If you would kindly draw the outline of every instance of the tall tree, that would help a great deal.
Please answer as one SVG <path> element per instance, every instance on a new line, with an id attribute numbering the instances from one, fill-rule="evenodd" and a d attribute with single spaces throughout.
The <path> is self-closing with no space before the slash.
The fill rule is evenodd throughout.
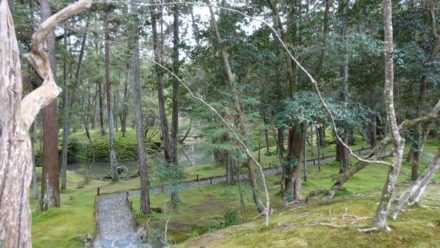
<path id="1" fill-rule="evenodd" d="M 392 0 L 383 0 L 383 8 L 385 49 L 384 53 L 385 59 L 385 83 L 384 87 L 385 105 L 388 123 L 391 132 L 392 150 L 392 159 L 389 171 L 382 193 L 382 197 L 376 212 L 373 223 L 376 228 L 385 229 L 389 229 L 387 222 L 387 218 L 390 208 L 395 187 L 402 163 L 402 159 L 405 140 L 401 138 L 394 108 L 394 57 L 392 15 Z"/>
<path id="2" fill-rule="evenodd" d="M 117 164 L 115 144 L 115 127 L 113 97 L 113 85 L 110 76 L 110 41 L 109 22 L 109 18 L 110 6 L 106 4 L 104 12 L 104 37 L 105 41 L 104 54 L 105 76 L 106 93 L 107 105 L 108 118 L 109 136 L 109 149 L 110 167 L 112 180 L 118 180 L 119 178 L 117 170 Z"/>
<path id="3" fill-rule="evenodd" d="M 139 26 L 137 16 L 138 11 L 133 1 L 132 6 L 132 17 L 134 20 L 133 28 L 132 49 L 132 60 L 131 64 L 133 77 L 133 91 L 134 99 L 135 117 L 136 131 L 138 154 L 138 165 L 140 177 L 141 191 L 141 196 L 140 207 L 141 211 L 145 214 L 149 214 L 150 210 L 149 184 L 148 172 L 148 168 L 146 162 L 147 157 L 146 156 L 144 144 L 143 119 L 143 115 L 141 101 L 140 73 L 139 56 L 140 49 L 139 48 Z"/>
<path id="4" fill-rule="evenodd" d="M 2 107 L 0 112 L 0 235 L 2 246 L 6 248 L 20 247 L 25 248 L 31 247 L 31 215 L 29 203 L 29 191 L 32 175 L 32 157 L 31 144 L 28 132 L 39 111 L 50 103 L 60 93 L 51 70 L 47 53 L 43 50 L 48 35 L 54 28 L 56 24 L 65 20 L 72 16 L 85 10 L 90 7 L 91 1 L 83 0 L 71 5 L 60 11 L 41 25 L 32 37 L 32 50 L 28 57 L 29 61 L 37 71 L 39 76 L 44 80 L 42 85 L 22 99 L 22 87 L 21 68 L 18 48 L 14 25 L 7 0 L 0 0 L 0 103 Z"/>
<path id="5" fill-rule="evenodd" d="M 67 179 L 66 175 L 67 173 L 67 164 L 68 146 L 69 128 L 70 130 L 69 123 L 69 119 L 68 121 L 69 116 L 68 111 L 69 111 L 68 94 L 67 71 L 67 67 L 66 54 L 63 60 L 63 81 L 64 85 L 63 100 L 63 131 L 62 150 L 62 154 L 61 177 L 61 188 L 62 190 L 66 189 Z M 64 28 L 64 49 L 67 54 L 67 35 L 66 28 Z"/>
<path id="6" fill-rule="evenodd" d="M 43 109 L 43 123 L 42 127 L 43 131 L 43 166 L 41 184 L 42 188 L 41 192 L 40 205 L 41 210 L 47 210 L 48 208 L 60 206 L 59 181 L 58 136 L 58 125 L 57 104 L 56 99 Z M 55 37 L 54 31 L 51 31 L 48 36 L 47 42 L 46 44 L 48 52 L 48 59 L 49 59 L 52 72 L 56 78 Z M 40 0 L 41 21 L 43 22 L 51 16 L 50 4 L 50 0 Z"/>
<path id="7" fill-rule="evenodd" d="M 431 24 L 431 34 L 434 39 L 434 43 L 429 46 L 428 59 L 424 63 L 426 67 L 432 70 L 433 64 L 435 61 L 438 53 L 440 49 L 440 34 L 437 29 L 436 4 L 437 1 L 433 0 L 427 1 L 427 7 L 426 9 L 429 15 L 429 20 Z M 417 180 L 418 174 L 418 169 L 421 158 L 421 155 L 423 151 L 425 139 L 426 139 L 428 130 L 426 130 L 426 126 L 423 126 L 422 123 L 419 123 L 414 131 L 415 135 L 414 140 L 412 143 L 410 154 L 412 154 L 411 168 L 411 180 L 413 181 Z M 427 92 L 428 78 L 429 76 L 425 73 L 422 77 L 420 83 L 419 90 L 417 98 L 416 107 L 416 117 L 421 117 L 423 113 L 423 109 Z"/>
<path id="8" fill-rule="evenodd" d="M 158 101 L 161 133 L 161 137 L 164 150 L 164 159 L 167 164 L 166 166 L 177 166 L 177 148 L 178 108 L 177 97 L 178 85 L 173 82 L 173 90 L 177 90 L 175 94 L 173 91 L 173 111 L 172 116 L 173 120 L 172 125 L 172 139 L 170 136 L 167 116 L 166 115 L 164 87 L 164 81 L 163 69 L 158 65 L 163 63 L 164 54 L 163 19 L 163 10 L 161 5 L 160 11 L 151 9 L 151 21 L 153 37 L 153 42 L 154 58 L 156 65 L 155 69 Z M 179 199 L 177 192 L 177 190 L 174 186 L 171 195 L 171 200 L 174 208 L 176 206 Z M 174 36 L 174 43 L 177 37 L 177 43 L 178 41 L 178 37 Z M 178 32 L 178 29 L 174 29 L 173 33 Z M 173 56 L 176 57 L 176 51 L 175 49 Z M 160 28 L 160 34 L 158 31 L 158 25 Z M 173 21 L 177 21 L 175 17 Z M 157 24 L 159 19 L 159 25 Z M 177 59 L 178 57 L 178 51 L 177 53 Z M 173 182 L 174 185 L 177 182 Z"/>
<path id="9" fill-rule="evenodd" d="M 341 1 L 342 7 L 342 18 L 341 25 L 340 30 L 341 28 L 342 48 L 342 62 L 340 66 L 340 76 L 342 80 L 343 87 L 342 88 L 342 97 L 347 103 L 348 99 L 348 80 L 349 74 L 348 76 L 349 70 L 349 53 L 348 48 L 349 44 L 347 34 L 348 36 L 348 16 L 349 0 Z M 344 147 L 342 143 L 338 141 L 336 145 L 336 151 L 337 155 L 336 156 L 340 163 L 340 174 L 346 171 L 348 167 L 349 158 L 348 157 L 348 150 Z M 346 127 L 341 135 L 340 133 L 341 138 L 345 144 L 348 144 L 348 132 L 350 131 Z"/>
<path id="10" fill-rule="evenodd" d="M 177 79 L 173 79 L 172 92 L 172 117 L 171 140 L 171 161 L 174 166 L 178 166 L 177 151 L 177 146 L 178 142 L 177 137 L 179 125 L 179 94 L 180 84 Z M 179 4 L 174 4 L 173 9 L 173 69 L 175 74 L 179 75 L 180 62 L 179 59 L 179 24 Z M 171 199 L 175 207 L 179 200 L 178 190 L 172 191 Z"/>

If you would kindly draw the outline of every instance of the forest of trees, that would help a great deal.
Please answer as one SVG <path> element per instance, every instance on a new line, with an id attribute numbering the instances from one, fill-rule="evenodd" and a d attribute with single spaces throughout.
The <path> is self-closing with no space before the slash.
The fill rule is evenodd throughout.
<path id="1" fill-rule="evenodd" d="M 0 247 L 31 247 L 31 199 L 38 199 L 38 212 L 63 207 L 62 194 L 68 192 L 69 160 L 78 135 L 84 136 L 85 161 L 94 163 L 100 148 L 104 151 L 109 180 L 116 184 L 120 179 L 123 153 L 118 146 L 118 139 L 125 140 L 134 129 L 136 146 L 132 160 L 137 160 L 136 179 L 140 189 L 139 209 L 143 216 L 151 216 L 154 203 L 150 195 L 152 184 L 158 176 L 152 167 L 161 167 L 161 174 L 171 186 L 168 195 L 171 211 L 178 211 L 184 199 L 181 194 L 182 169 L 178 152 L 194 130 L 212 149 L 216 163 L 221 165 L 226 187 L 237 184 L 240 189 L 240 211 L 245 221 L 247 210 L 265 218 L 264 225 L 270 227 L 272 214 L 295 206 L 333 201 L 351 179 L 371 166 L 385 168 L 382 191 L 376 195 L 375 214 L 359 232 L 390 230 L 389 220 L 395 220 L 404 208 L 418 204 L 440 167 L 440 148 L 438 142 L 426 153 L 427 140 L 440 140 L 440 17 L 440 3 L 436 0 L 410 0 L 404 1 L 380 0 L 232 0 L 204 1 L 130 0 L 124 1 L 0 0 Z M 312 190 L 303 186 L 326 167 L 320 160 L 322 149 L 333 145 L 338 168 L 330 183 Z M 269 165 L 260 158 L 272 156 L 281 169 L 277 179 L 266 179 L 265 170 Z M 309 172 L 305 160 L 317 155 L 319 171 Z M 410 175 L 403 184 L 399 178 L 403 166 L 409 166 Z M 364 155 L 355 151 L 356 141 L 370 147 Z M 252 198 L 246 209 L 242 193 L 243 188 Z M 271 192 L 273 180 L 277 182 L 276 195 Z M 150 143 L 158 143 L 153 153 Z M 97 142 L 104 139 L 104 149 Z M 42 170 L 37 179 L 37 165 Z"/>

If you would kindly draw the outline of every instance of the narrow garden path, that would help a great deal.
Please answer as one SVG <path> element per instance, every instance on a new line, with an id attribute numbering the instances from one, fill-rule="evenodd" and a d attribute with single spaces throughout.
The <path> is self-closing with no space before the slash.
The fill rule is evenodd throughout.
<path id="1" fill-rule="evenodd" d="M 94 244 L 94 248 L 126 248 L 149 247 L 147 244 L 143 244 L 139 234 L 136 229 L 137 227 L 131 207 L 131 203 L 129 202 L 127 193 L 116 193 L 112 194 L 96 195 L 95 210 L 96 208 L 96 231 L 97 235 Z"/>

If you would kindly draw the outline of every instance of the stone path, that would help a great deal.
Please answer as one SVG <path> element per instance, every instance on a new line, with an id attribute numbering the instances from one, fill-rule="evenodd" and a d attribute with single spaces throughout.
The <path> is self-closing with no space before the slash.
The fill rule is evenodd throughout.
<path id="1" fill-rule="evenodd" d="M 96 197 L 95 207 L 96 215 L 96 230 L 97 236 L 94 242 L 94 248 L 127 248 L 150 247 L 146 244 L 142 244 L 141 235 L 139 231 L 138 233 L 134 215 L 131 209 L 131 203 L 129 202 L 127 193 L 116 193 L 114 194 L 100 195 Z"/>

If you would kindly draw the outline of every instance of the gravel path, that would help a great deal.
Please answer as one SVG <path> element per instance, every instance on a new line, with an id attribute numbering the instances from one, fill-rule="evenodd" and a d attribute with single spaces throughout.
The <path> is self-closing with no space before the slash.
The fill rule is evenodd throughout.
<path id="1" fill-rule="evenodd" d="M 131 209 L 131 204 L 128 200 L 127 193 L 117 193 L 113 194 L 100 195 L 96 197 L 95 207 L 96 211 L 96 228 L 97 236 L 94 243 L 94 248 L 126 248 L 149 247 L 147 244 L 142 244 L 139 233 L 138 234 L 134 215 Z"/>

